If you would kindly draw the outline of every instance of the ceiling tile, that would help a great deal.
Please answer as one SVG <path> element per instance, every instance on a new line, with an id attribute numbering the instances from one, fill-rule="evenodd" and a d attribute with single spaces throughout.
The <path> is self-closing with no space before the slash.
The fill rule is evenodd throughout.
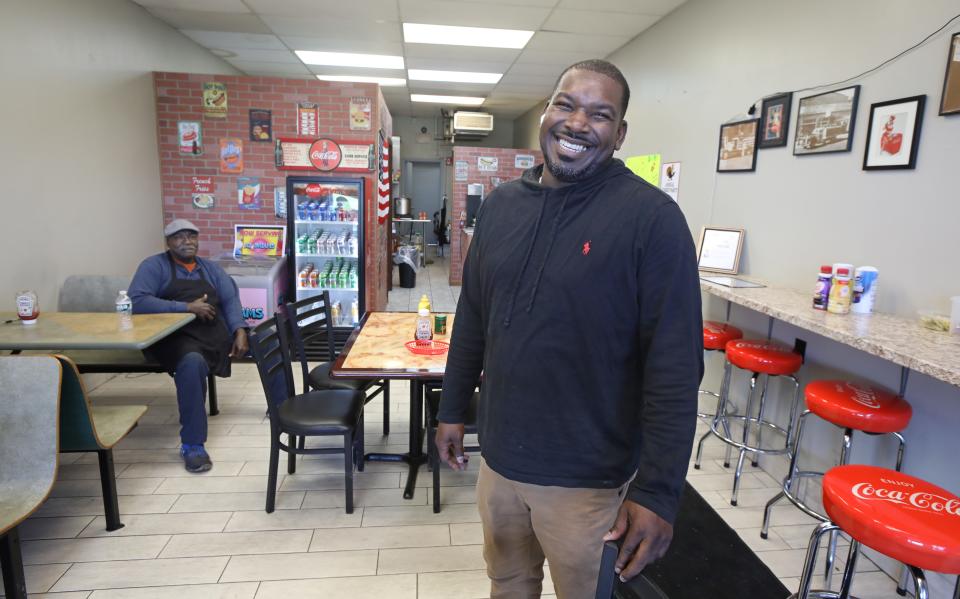
<path id="1" fill-rule="evenodd" d="M 374 21 L 378 19 L 397 22 L 399 18 L 396 0 L 363 0 L 359 2 L 346 2 L 342 0 L 245 0 L 246 4 L 258 14 L 267 15 L 301 17 L 308 17 L 325 16 L 347 18 L 360 18 L 370 21 Z"/>
<path id="2" fill-rule="evenodd" d="M 228 58 L 227 61 L 238 69 L 249 75 L 284 77 L 293 77 L 308 78 L 312 77 L 308 70 L 301 64 L 286 64 L 263 62 L 237 60 Z"/>
<path id="3" fill-rule="evenodd" d="M 533 7 L 552 8 L 557 5 L 559 0 L 487 0 L 486 4 L 501 5 L 520 6 Z"/>
<path id="4" fill-rule="evenodd" d="M 620 36 L 630 38 L 634 37 L 657 21 L 660 17 L 644 14 L 600 12 L 595 10 L 580 10 L 556 9 L 550 16 L 542 28 L 548 31 L 566 32 L 586 34 Z"/>
<path id="5" fill-rule="evenodd" d="M 244 49 L 287 50 L 286 46 L 274 35 L 191 30 L 180 30 L 183 34 L 205 47 L 210 48 L 216 48 L 229 50 Z"/>
<path id="6" fill-rule="evenodd" d="M 316 74 L 331 75 L 356 75 L 376 77 L 406 78 L 406 70 L 384 69 L 379 69 L 352 67 L 313 65 L 306 65 L 308 70 L 312 73 Z"/>
<path id="7" fill-rule="evenodd" d="M 253 12 L 244 4 L 243 0 L 134 0 L 135 3 L 147 8 L 151 8 L 218 13 L 226 13 L 249 14 Z"/>
<path id="8" fill-rule="evenodd" d="M 607 12 L 624 12 L 665 16 L 678 6 L 682 4 L 687 0 L 590 0 L 590 9 Z M 557 8 L 584 9 L 584 0 L 560 0 Z"/>
<path id="9" fill-rule="evenodd" d="M 595 54 L 591 52 L 581 51 L 563 52 L 555 51 L 529 50 L 524 50 L 516 62 L 514 67 L 528 63 L 559 67 L 561 71 L 565 67 L 582 60 L 596 58 Z"/>
<path id="10" fill-rule="evenodd" d="M 200 30 L 229 32 L 269 34 L 273 32 L 256 16 L 251 14 L 236 14 L 192 11 L 161 8 L 149 8 L 149 12 L 161 20 L 178 29 Z"/>
<path id="11" fill-rule="evenodd" d="M 527 45 L 526 50 L 551 51 L 555 50 L 564 52 L 571 51 L 584 52 L 599 58 L 607 55 L 630 41 L 631 37 L 589 35 L 569 33 L 538 31 Z"/>
<path id="12" fill-rule="evenodd" d="M 374 40 L 366 40 L 360 41 L 356 38 L 348 37 L 341 38 L 298 36 L 280 36 L 281 41 L 294 50 L 324 51 L 337 52 L 351 52 L 399 56 L 403 55 L 403 44 L 399 42 L 393 42 Z"/>
<path id="13" fill-rule="evenodd" d="M 360 17 L 350 18 L 300 17 L 263 15 L 262 19 L 277 36 L 297 36 L 320 37 L 333 34 L 338 38 L 355 38 L 359 41 L 366 40 L 377 40 L 398 42 L 402 41 L 402 32 L 399 23 L 391 22 L 375 23 Z"/>
<path id="14" fill-rule="evenodd" d="M 399 0 L 401 17 L 404 22 L 444 25 L 466 26 L 523 30 L 537 30 L 550 14 L 550 8 L 523 6 L 500 6 L 494 11 L 487 2 L 427 0 Z"/>
<path id="15" fill-rule="evenodd" d="M 516 84 L 533 86 L 534 85 L 552 87 L 555 83 L 562 69 L 556 68 L 547 73 L 543 73 L 534 75 L 521 73 L 514 73 L 512 70 L 502 77 L 497 85 L 507 85 Z"/>
<path id="16" fill-rule="evenodd" d="M 270 50 L 248 49 L 235 49 L 230 51 L 236 55 L 234 59 L 241 61 L 261 62 L 266 63 L 293 64 L 303 65 L 297 56 L 288 50 Z"/>

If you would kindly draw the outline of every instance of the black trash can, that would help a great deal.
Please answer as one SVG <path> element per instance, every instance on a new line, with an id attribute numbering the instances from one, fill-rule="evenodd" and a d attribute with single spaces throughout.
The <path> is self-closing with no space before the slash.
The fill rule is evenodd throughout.
<path id="1" fill-rule="evenodd" d="M 409 264 L 402 262 L 398 265 L 399 269 L 399 273 L 400 287 L 405 288 L 414 288 L 416 285 L 416 272 Z"/>

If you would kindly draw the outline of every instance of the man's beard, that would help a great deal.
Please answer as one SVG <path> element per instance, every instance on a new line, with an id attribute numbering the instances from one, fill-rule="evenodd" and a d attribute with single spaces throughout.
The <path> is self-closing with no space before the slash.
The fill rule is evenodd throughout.
<path id="1" fill-rule="evenodd" d="M 544 160 L 547 168 L 553 176 L 557 180 L 567 183 L 571 183 L 583 180 L 593 175 L 609 161 L 612 156 L 612 153 L 601 160 L 597 161 L 578 169 L 565 165 L 560 161 L 554 161 L 544 156 Z"/>

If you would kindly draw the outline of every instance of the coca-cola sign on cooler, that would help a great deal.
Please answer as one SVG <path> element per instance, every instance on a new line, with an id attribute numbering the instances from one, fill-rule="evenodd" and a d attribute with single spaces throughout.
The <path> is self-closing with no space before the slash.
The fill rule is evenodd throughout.
<path id="1" fill-rule="evenodd" d="M 311 164 L 317 169 L 321 171 L 334 171 L 339 165 L 342 158 L 342 154 L 340 146 L 332 140 L 328 139 L 318 139 L 310 146 L 309 157 Z"/>
<path id="2" fill-rule="evenodd" d="M 304 190 L 307 196 L 313 198 L 318 197 L 324 194 L 324 187 L 317 183 L 310 183 L 306 185 Z"/>

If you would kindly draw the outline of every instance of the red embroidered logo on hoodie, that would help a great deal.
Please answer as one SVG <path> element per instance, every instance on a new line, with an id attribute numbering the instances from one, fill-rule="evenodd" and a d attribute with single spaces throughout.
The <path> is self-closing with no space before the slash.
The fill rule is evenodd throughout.
<path id="1" fill-rule="evenodd" d="M 591 249 L 590 243 L 589 239 L 588 241 L 584 243 L 582 249 L 582 253 L 584 256 L 588 255 Z"/>

